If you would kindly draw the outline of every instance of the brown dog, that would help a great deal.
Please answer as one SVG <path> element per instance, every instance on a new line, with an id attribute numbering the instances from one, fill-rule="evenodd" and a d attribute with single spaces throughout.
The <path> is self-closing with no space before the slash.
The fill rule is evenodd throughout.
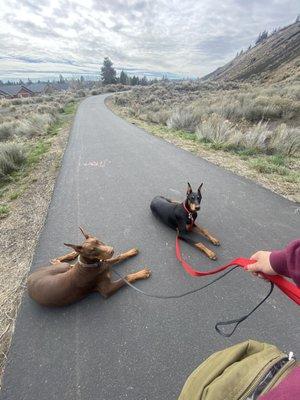
<path id="1" fill-rule="evenodd" d="M 52 266 L 44 267 L 40 268 L 29 276 L 27 284 L 29 296 L 43 306 L 64 306 L 75 302 L 82 299 L 90 293 L 96 291 L 105 297 L 112 295 L 125 284 L 124 280 L 120 279 L 116 281 L 111 280 L 110 266 L 125 260 L 138 254 L 138 249 L 132 249 L 116 257 L 112 258 L 114 252 L 113 247 L 106 245 L 95 237 L 90 235 L 80 228 L 86 239 L 82 245 L 64 244 L 74 249 L 73 252 L 52 261 Z M 135 273 L 129 274 L 124 278 L 130 282 L 134 282 L 140 279 L 145 279 L 149 277 L 152 271 L 146 268 Z M 64 261 L 72 261 L 78 257 L 77 263 L 73 266 Z"/>

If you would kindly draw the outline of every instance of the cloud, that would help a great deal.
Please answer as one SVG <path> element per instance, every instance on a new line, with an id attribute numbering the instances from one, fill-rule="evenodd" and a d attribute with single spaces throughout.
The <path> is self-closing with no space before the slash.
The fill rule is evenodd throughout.
<path id="1" fill-rule="evenodd" d="M 294 0 L 265 0 L 262 4 L 261 0 L 213 0 L 209 2 L 202 0 L 87 0 L 10 0 L 0 0 L 0 9 L 3 21 L 0 26 L 0 77 L 32 77 L 49 72 L 49 76 L 60 73 L 71 74 L 98 74 L 104 56 L 110 56 L 116 68 L 137 71 L 141 74 L 146 73 L 156 73 L 163 74 L 168 72 L 174 76 L 201 76 L 226 63 L 239 51 L 254 42 L 260 31 L 290 24 L 294 20 L 298 11 L 298 3 Z"/>

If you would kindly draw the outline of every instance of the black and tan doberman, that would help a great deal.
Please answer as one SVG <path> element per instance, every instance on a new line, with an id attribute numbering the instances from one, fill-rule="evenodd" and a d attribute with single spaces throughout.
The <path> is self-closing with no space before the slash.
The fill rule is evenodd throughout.
<path id="1" fill-rule="evenodd" d="M 125 284 L 123 278 L 112 282 L 110 267 L 138 254 L 138 250 L 134 248 L 126 252 L 115 257 L 112 257 L 114 253 L 113 247 L 106 245 L 95 237 L 87 233 L 80 227 L 85 239 L 82 245 L 64 244 L 67 246 L 73 248 L 73 252 L 53 260 L 51 266 L 43 267 L 35 271 L 29 276 L 27 284 L 29 296 L 43 306 L 64 306 L 75 302 L 82 299 L 92 292 L 98 292 L 105 297 L 112 295 Z M 148 278 L 152 272 L 147 268 L 128 275 L 124 278 L 132 283 L 138 280 Z M 75 260 L 77 257 L 78 259 L 74 267 L 67 262 Z"/>
<path id="2" fill-rule="evenodd" d="M 194 232 L 200 234 L 209 240 L 213 245 L 218 246 L 220 245 L 219 240 L 212 236 L 207 229 L 201 227 L 195 223 L 197 217 L 197 213 L 200 209 L 200 205 L 202 198 L 201 190 L 203 183 L 198 188 L 197 192 L 193 192 L 191 185 L 188 183 L 186 199 L 181 203 L 168 199 L 162 196 L 158 196 L 153 199 L 150 205 L 150 207 L 154 215 L 165 224 L 173 229 L 178 231 L 179 238 L 190 244 L 207 255 L 210 259 L 215 260 L 217 259 L 216 254 L 201 242 L 197 242 L 191 238 L 190 232 Z"/>

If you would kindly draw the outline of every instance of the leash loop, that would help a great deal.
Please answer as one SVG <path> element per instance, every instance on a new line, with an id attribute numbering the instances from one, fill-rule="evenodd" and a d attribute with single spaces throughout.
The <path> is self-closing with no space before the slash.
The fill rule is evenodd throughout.
<path id="1" fill-rule="evenodd" d="M 215 330 L 221 335 L 225 337 L 231 337 L 234 333 L 239 325 L 241 323 L 244 321 L 252 314 L 266 301 L 273 291 L 274 287 L 274 283 L 270 281 L 270 289 L 268 293 L 258 305 L 254 308 L 247 314 L 244 316 L 240 318 L 226 321 L 221 321 L 217 322 L 215 326 Z M 232 325 L 235 324 L 230 332 L 225 332 L 219 327 L 224 326 L 228 326 Z"/>

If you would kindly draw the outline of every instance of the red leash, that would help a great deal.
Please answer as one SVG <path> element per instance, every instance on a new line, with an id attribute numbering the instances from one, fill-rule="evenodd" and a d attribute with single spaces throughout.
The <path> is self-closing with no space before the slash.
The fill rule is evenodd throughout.
<path id="1" fill-rule="evenodd" d="M 224 270 L 232 266 L 239 266 L 243 268 L 250 264 L 255 263 L 255 260 L 252 260 L 244 258 L 237 258 L 233 260 L 229 263 L 225 265 L 218 267 L 208 271 L 199 271 L 192 268 L 182 257 L 180 248 L 178 234 L 176 240 L 176 256 L 178 260 L 189 275 L 194 276 L 206 276 L 215 274 Z M 266 279 L 273 283 L 284 293 L 292 300 L 297 304 L 300 305 L 300 288 L 294 284 L 283 277 L 278 275 L 270 275 L 262 274 Z"/>

